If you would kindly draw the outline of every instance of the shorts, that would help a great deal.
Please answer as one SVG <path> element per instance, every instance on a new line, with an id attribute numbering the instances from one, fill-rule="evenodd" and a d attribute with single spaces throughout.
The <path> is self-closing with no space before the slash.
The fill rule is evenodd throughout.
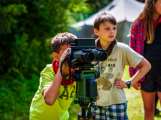
<path id="1" fill-rule="evenodd" d="M 145 77 L 145 81 L 143 82 L 141 82 L 141 89 L 146 92 L 153 92 L 157 91 L 161 92 L 161 77 L 157 76 L 146 75 Z"/>
<path id="2" fill-rule="evenodd" d="M 126 112 L 127 108 L 127 101 L 126 103 L 116 104 L 108 106 L 92 106 L 92 112 L 95 112 L 96 117 L 95 115 L 96 120 L 128 120 L 128 117 Z M 97 110 L 94 109 L 97 108 Z"/>

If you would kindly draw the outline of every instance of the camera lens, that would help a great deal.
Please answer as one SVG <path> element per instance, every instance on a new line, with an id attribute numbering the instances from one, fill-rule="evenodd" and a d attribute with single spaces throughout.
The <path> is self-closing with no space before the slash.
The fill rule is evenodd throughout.
<path id="1" fill-rule="evenodd" d="M 85 52 L 81 54 L 81 59 L 83 62 L 87 62 L 88 63 L 94 60 L 94 54 L 90 52 Z"/>
<path id="2" fill-rule="evenodd" d="M 94 54 L 92 53 L 88 53 L 87 58 L 89 61 L 93 61 L 94 59 Z"/>
<path id="3" fill-rule="evenodd" d="M 102 61 L 106 60 L 107 58 L 107 53 L 103 52 L 102 51 L 99 55 L 99 59 Z"/>

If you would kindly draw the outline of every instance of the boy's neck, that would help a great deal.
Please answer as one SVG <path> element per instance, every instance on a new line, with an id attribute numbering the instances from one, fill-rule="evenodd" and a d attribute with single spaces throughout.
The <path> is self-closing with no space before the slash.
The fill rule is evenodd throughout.
<path id="1" fill-rule="evenodd" d="M 109 42 L 100 40 L 100 42 L 101 48 L 106 49 L 109 47 L 112 42 L 113 41 Z"/>

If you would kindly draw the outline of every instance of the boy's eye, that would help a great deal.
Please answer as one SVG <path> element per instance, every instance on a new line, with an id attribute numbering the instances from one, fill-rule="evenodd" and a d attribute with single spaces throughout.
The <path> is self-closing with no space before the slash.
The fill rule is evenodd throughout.
<path id="1" fill-rule="evenodd" d="M 112 29 L 118 29 L 116 27 Z"/>
<path id="2" fill-rule="evenodd" d="M 109 30 L 109 28 L 105 28 L 108 30 Z"/>

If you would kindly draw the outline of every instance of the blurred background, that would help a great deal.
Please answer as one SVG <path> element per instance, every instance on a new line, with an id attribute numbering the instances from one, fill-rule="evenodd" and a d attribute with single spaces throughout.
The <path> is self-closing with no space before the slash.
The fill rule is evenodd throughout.
<path id="1" fill-rule="evenodd" d="M 40 73 L 46 64 L 51 64 L 52 60 L 52 50 L 50 44 L 50 40 L 58 33 L 67 31 L 77 35 L 79 37 L 96 37 L 93 33 L 93 21 L 98 13 L 104 12 L 108 12 L 115 16 L 118 23 L 118 33 L 117 37 L 118 41 L 128 44 L 128 35 L 130 26 L 133 21 L 140 13 L 143 9 L 145 0 L 81 0 L 17 0 L 0 0 L 0 120 L 29 120 L 29 110 L 31 101 L 34 95 L 38 88 L 39 84 L 39 77 Z"/>

